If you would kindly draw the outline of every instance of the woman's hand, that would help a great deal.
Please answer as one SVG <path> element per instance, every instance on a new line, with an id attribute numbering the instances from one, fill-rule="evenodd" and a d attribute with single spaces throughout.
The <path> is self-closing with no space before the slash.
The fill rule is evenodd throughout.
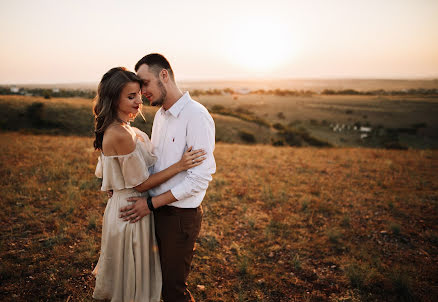
<path id="1" fill-rule="evenodd" d="M 197 166 L 201 164 L 201 163 L 207 158 L 202 156 L 206 154 L 205 150 L 200 149 L 196 150 L 192 150 L 192 147 L 189 147 L 185 153 L 183 155 L 181 159 L 177 164 L 180 171 L 184 171 Z"/>

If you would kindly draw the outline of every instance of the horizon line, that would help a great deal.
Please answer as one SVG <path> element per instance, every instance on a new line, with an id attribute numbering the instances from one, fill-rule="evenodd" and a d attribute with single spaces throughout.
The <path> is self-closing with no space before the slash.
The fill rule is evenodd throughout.
<path id="1" fill-rule="evenodd" d="M 420 80 L 427 81 L 438 81 L 438 75 L 435 76 L 401 77 L 281 77 L 275 78 L 271 77 L 267 78 L 258 78 L 254 77 L 250 78 L 245 78 L 241 77 L 237 78 L 187 78 L 175 81 L 178 83 L 205 82 L 205 83 L 212 82 L 232 82 L 247 81 L 251 82 L 266 81 L 289 81 L 298 80 L 319 81 L 348 80 L 367 81 L 371 80 L 386 81 L 416 81 Z M 17 86 L 40 85 L 76 85 L 80 84 L 97 85 L 100 81 L 72 81 L 68 82 L 18 82 L 0 83 L 0 86 Z"/>

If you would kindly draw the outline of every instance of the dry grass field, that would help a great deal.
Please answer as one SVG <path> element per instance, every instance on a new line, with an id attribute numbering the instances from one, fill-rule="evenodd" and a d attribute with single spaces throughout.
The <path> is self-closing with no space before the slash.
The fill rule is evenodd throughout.
<path id="1" fill-rule="evenodd" d="M 302 96 L 249 95 L 241 95 L 237 96 L 229 95 L 214 96 L 203 95 L 196 97 L 200 102 L 207 106 L 218 104 L 232 108 L 242 106 L 251 110 L 259 116 L 263 117 L 272 122 L 284 122 L 299 121 L 304 122 L 312 119 L 320 121 L 325 120 L 329 122 L 340 123 L 368 122 L 374 125 L 380 124 L 386 127 L 407 127 L 415 123 L 424 122 L 435 129 L 438 129 L 438 121 L 435 117 L 438 113 L 438 99 L 434 97 L 421 97 L 381 96 L 347 96 L 337 95 L 333 96 L 321 95 L 316 95 L 308 97 Z M 284 117 L 279 117 L 280 111 Z"/>
<path id="2" fill-rule="evenodd" d="M 93 128 L 92 105 L 93 100 L 81 98 L 58 98 L 44 99 L 44 97 L 0 95 L 0 129 L 44 134 L 90 136 L 94 135 L 92 130 Z M 246 143 L 239 135 L 241 131 L 245 131 L 254 134 L 256 143 L 270 144 L 275 133 L 272 129 L 255 124 L 235 117 L 213 114 L 216 126 L 216 140 L 229 143 Z M 133 124 L 150 134 L 154 115 L 158 109 L 157 107 L 143 106 L 143 113 L 146 118 L 146 124 L 139 116 Z M 38 103 L 42 107 L 37 107 Z"/>
<path id="3" fill-rule="evenodd" d="M 205 214 L 189 281 L 191 291 L 199 301 L 438 301 L 438 151 L 422 150 L 328 149 L 258 146 L 218 143 L 215 153 L 218 168 L 203 203 Z M 97 154 L 92 148 L 92 139 L 87 137 L 31 135 L 11 132 L 0 134 L 1 239 L 0 252 L 0 301 L 91 301 L 94 282 L 91 272 L 98 259 L 102 218 L 106 200 L 94 175 Z"/>
<path id="4" fill-rule="evenodd" d="M 333 125 L 359 125 L 385 129 L 406 129 L 421 126 L 421 131 L 417 131 L 416 135 L 400 134 L 398 139 L 404 146 L 416 148 L 438 148 L 438 98 L 432 97 L 369 96 L 345 96 L 337 95 L 333 96 L 315 95 L 310 97 L 298 96 L 250 95 L 241 95 L 237 96 L 229 95 L 213 96 L 204 95 L 196 97 L 205 106 L 221 105 L 232 110 L 243 108 L 268 121 L 272 124 L 279 123 L 286 125 L 291 124 L 296 128 L 304 128 L 312 135 L 335 146 L 352 147 L 382 147 L 382 145 L 371 140 L 359 140 L 360 134 L 356 131 L 333 132 Z"/>
<path id="5" fill-rule="evenodd" d="M 296 144 L 296 139 L 287 139 L 281 132 L 281 128 L 292 128 L 293 136 L 297 136 L 297 132 L 305 133 L 320 142 L 326 142 L 333 146 L 347 147 L 390 148 L 438 149 L 438 101 L 437 97 L 353 96 L 325 96 L 317 95 L 310 97 L 263 95 L 201 95 L 194 98 L 211 110 L 216 126 L 216 140 L 225 143 L 250 144 L 273 144 L 280 140 L 286 145 L 321 145 L 310 142 Z M 93 121 L 91 113 L 92 100 L 80 98 L 48 98 L 29 96 L 8 96 L 0 96 L 0 130 L 19 131 L 44 134 L 92 136 Z M 146 123 L 138 117 L 134 125 L 150 133 L 153 119 L 157 108 L 144 106 L 143 111 L 146 117 Z M 371 127 L 373 131 L 368 138 L 361 140 L 360 125 Z M 335 131 L 335 125 L 345 127 L 340 131 Z M 221 106 L 223 110 L 214 110 Z M 302 140 L 298 134 L 298 142 Z M 357 130 L 352 129 L 356 124 Z"/>

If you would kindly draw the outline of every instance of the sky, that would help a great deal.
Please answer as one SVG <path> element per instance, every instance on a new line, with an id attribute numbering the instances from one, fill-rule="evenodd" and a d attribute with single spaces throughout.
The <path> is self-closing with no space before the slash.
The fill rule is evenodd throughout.
<path id="1" fill-rule="evenodd" d="M 183 1 L 97 0 L 0 0 L 0 84 L 17 84 L 98 82 L 105 72 L 114 66 L 124 66 L 131 70 L 139 59 L 148 53 L 157 52 L 166 56 L 173 67 L 177 80 L 208 80 L 310 78 L 427 78 L 438 77 L 438 0 L 432 0 L 268 0 L 264 1 L 250 0 L 187 0 Z"/>

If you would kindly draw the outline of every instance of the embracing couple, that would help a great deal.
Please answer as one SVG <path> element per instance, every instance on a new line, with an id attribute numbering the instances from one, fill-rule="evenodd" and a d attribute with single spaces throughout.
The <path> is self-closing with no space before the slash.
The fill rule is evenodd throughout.
<path id="1" fill-rule="evenodd" d="M 184 93 L 177 87 L 172 69 L 166 58 L 159 54 L 148 54 L 135 65 L 136 74 L 121 67 L 111 69 L 102 77 L 93 110 L 95 118 L 95 135 L 94 148 L 101 151 L 96 169 L 96 176 L 102 179 L 102 191 L 113 191 L 104 212 L 100 258 L 95 268 L 96 282 L 93 298 L 115 301 L 160 301 L 160 293 L 164 302 L 183 301 L 194 301 L 186 282 L 190 269 L 195 243 L 199 233 L 203 214 L 201 204 L 216 168 L 213 154 L 215 143 L 215 124 L 206 108 L 191 98 L 188 92 Z M 143 94 L 153 106 L 161 106 L 154 118 L 151 139 L 143 132 L 128 123 L 140 112 Z"/>

